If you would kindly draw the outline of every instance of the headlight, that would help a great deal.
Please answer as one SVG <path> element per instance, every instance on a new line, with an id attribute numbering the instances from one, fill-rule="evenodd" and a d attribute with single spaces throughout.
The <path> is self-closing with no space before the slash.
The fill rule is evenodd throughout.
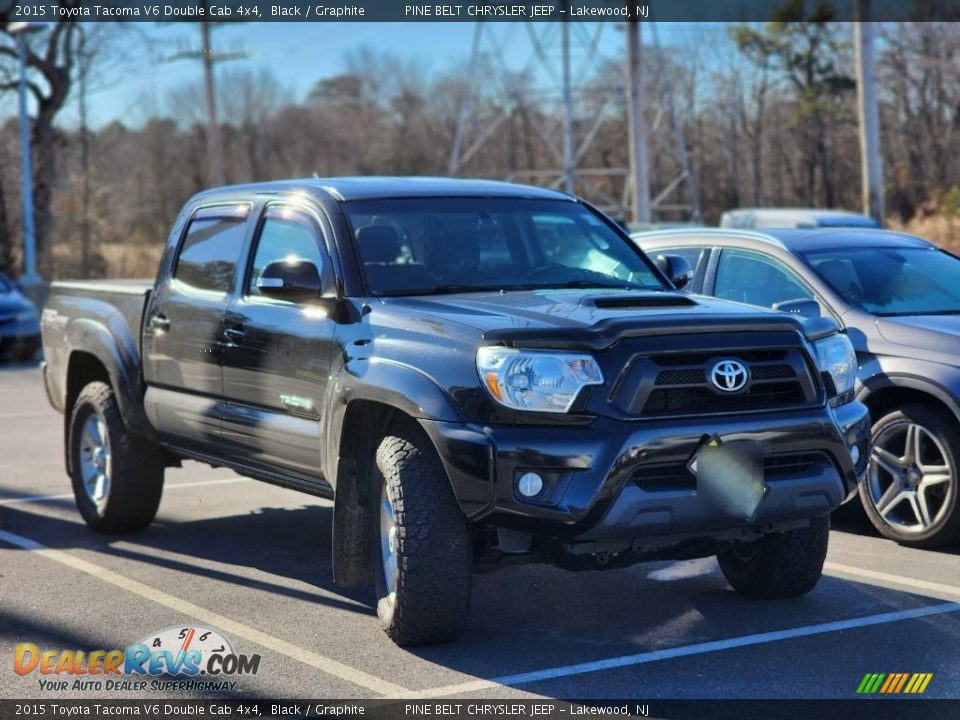
<path id="1" fill-rule="evenodd" d="M 592 355 L 581 353 L 562 353 L 535 351 L 525 351 L 501 347 L 487 347 L 478 348 L 476 363 L 481 382 L 494 400 L 507 407 L 520 410 L 563 413 L 568 412 L 582 388 L 591 385 L 599 385 L 604 382 L 601 370 Z"/>
<path id="2" fill-rule="evenodd" d="M 828 373 L 832 377 L 836 392 L 836 397 L 842 398 L 846 401 L 848 395 L 852 395 L 857 371 L 857 361 L 856 354 L 848 337 L 843 334 L 838 334 L 813 343 L 817 353 L 817 359 L 820 370 Z"/>

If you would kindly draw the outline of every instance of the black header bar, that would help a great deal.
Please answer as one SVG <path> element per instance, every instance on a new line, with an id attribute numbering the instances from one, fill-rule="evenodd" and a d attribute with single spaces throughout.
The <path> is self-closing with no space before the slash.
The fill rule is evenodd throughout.
<path id="1" fill-rule="evenodd" d="M 286 700 L 192 699 L 124 699 L 78 700 L 51 698 L 0 701 L 0 720 L 51 720 L 55 718 L 182 718 L 186 720 L 201 718 L 216 720 L 244 718 L 368 718 L 376 720 L 416 720 L 437 718 L 487 720 L 566 720 L 599 716 L 654 718 L 666 720 L 794 720 L 828 717 L 850 720 L 954 720 L 960 716 L 960 700 L 938 700 L 922 697 L 906 699 L 790 700 L 579 700 L 574 702 L 547 698 L 533 701 L 504 699 L 468 699 L 454 697 L 446 699 L 353 700 L 290 699 Z"/>
<path id="2" fill-rule="evenodd" d="M 637 3 L 618 0 L 481 0 L 477 2 L 421 3 L 410 0 L 64 0 L 60 2 L 13 0 L 14 6 L 5 13 L 8 20 L 53 22 L 72 18 L 89 22 L 146 22 L 195 21 L 228 22 L 490 22 L 587 22 L 636 20 L 663 22 L 768 22 L 780 18 L 784 0 L 641 0 Z M 885 22 L 960 20 L 960 0 L 870 0 L 872 20 Z M 859 0 L 833 0 L 837 21 L 855 20 L 854 7 Z M 0 15 L 9 4 L 11 0 L 0 0 Z M 816 0 L 806 0 L 808 14 Z"/>

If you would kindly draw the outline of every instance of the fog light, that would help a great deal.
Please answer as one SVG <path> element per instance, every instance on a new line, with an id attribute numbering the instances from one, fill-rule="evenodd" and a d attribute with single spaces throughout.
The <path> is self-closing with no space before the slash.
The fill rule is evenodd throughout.
<path id="1" fill-rule="evenodd" d="M 849 449 L 852 461 L 855 467 L 859 462 L 861 453 L 859 447 L 856 445 L 851 445 Z"/>
<path id="2" fill-rule="evenodd" d="M 523 497 L 532 498 L 538 495 L 542 490 L 544 486 L 544 482 L 540 475 L 532 472 L 529 472 L 522 475 L 517 482 L 517 487 L 518 491 Z"/>

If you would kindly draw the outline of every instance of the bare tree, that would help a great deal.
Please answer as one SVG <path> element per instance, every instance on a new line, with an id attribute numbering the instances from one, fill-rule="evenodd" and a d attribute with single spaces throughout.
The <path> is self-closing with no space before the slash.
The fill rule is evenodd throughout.
<path id="1" fill-rule="evenodd" d="M 32 147 L 35 158 L 33 188 L 37 255 L 40 267 L 49 274 L 51 267 L 49 247 L 53 224 L 52 205 L 54 190 L 57 179 L 57 162 L 60 145 L 57 137 L 56 118 L 68 100 L 72 83 L 75 60 L 76 21 L 64 20 L 57 23 L 41 39 L 27 41 L 26 61 L 33 74 L 26 85 L 37 104 L 37 114 L 34 120 L 31 133 Z M 5 57 L 15 61 L 18 57 L 17 40 L 5 31 L 0 31 L 0 58 Z M 16 89 L 15 81 L 6 81 L 0 87 L 0 92 Z M 74 7 L 79 3 L 62 0 L 61 6 Z"/>

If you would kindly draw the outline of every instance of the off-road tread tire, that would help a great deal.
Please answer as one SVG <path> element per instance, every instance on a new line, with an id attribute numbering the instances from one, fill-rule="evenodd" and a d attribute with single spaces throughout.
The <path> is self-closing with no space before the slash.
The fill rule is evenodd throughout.
<path id="1" fill-rule="evenodd" d="M 960 488 L 956 488 L 950 501 L 953 506 L 939 526 L 922 533 L 908 534 L 897 531 L 886 523 L 875 509 L 869 495 L 868 477 L 859 484 L 860 500 L 868 519 L 882 536 L 906 547 L 933 549 L 951 545 L 960 538 Z M 875 437 L 884 424 L 905 420 L 924 426 L 944 445 L 952 457 L 948 459 L 957 473 L 960 466 L 960 426 L 951 414 L 928 404 L 915 403 L 894 410 L 879 418 L 874 424 L 871 432 Z"/>
<path id="2" fill-rule="evenodd" d="M 473 567 L 473 551 L 468 523 L 457 503 L 440 459 L 425 433 L 409 422 L 392 426 L 376 449 L 371 498 L 374 564 L 379 616 L 387 635 L 397 644 L 403 646 L 439 643 L 453 639 L 462 631 L 469 613 Z M 381 482 L 385 482 L 394 506 L 394 516 L 398 531 L 398 575 L 396 598 L 392 604 L 386 597 L 379 538 L 379 509 Z"/>
<path id="3" fill-rule="evenodd" d="M 764 599 L 777 599 L 797 597 L 810 592 L 820 579 L 827 551 L 830 525 L 829 515 L 812 519 L 810 527 L 770 534 L 753 544 L 754 555 L 747 561 L 728 550 L 717 555 L 720 567 L 729 584 L 738 592 L 749 597 Z"/>
<path id="4" fill-rule="evenodd" d="M 154 519 L 161 500 L 165 468 L 161 450 L 147 441 L 131 436 L 122 419 L 114 392 L 108 384 L 98 381 L 87 384 L 81 391 L 72 410 L 68 431 L 71 481 L 77 506 L 87 525 L 98 533 L 115 534 L 139 531 L 147 527 Z M 109 437 L 111 457 L 111 472 L 109 496 L 102 515 L 88 497 L 84 488 L 79 466 L 79 440 L 82 429 L 82 417 L 87 406 L 93 406 L 104 419 Z"/>

